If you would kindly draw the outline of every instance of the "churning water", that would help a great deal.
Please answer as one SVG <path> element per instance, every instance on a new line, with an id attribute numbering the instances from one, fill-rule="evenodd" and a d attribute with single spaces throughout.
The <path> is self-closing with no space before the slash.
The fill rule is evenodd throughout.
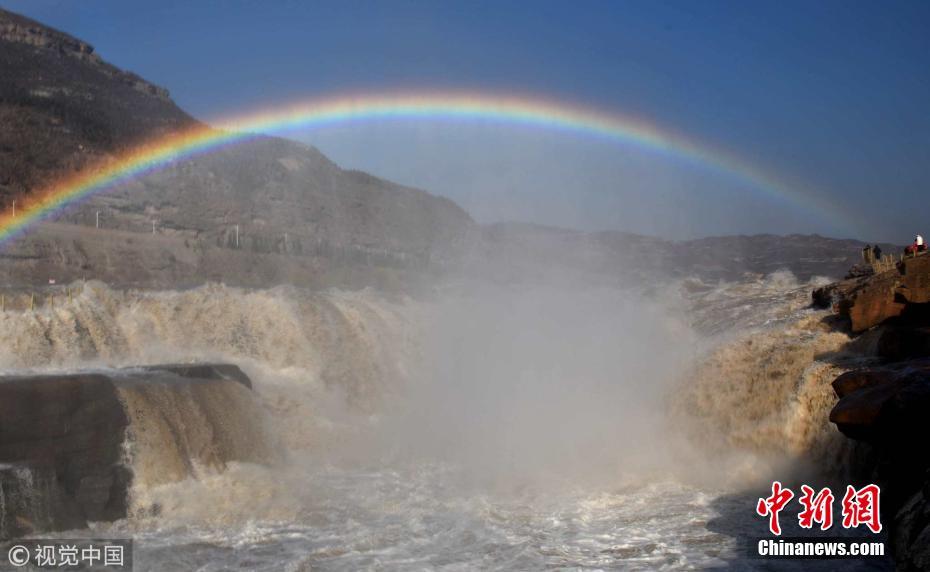
<path id="1" fill-rule="evenodd" d="M 812 458 L 842 457 L 844 444 L 828 430 L 829 381 L 853 359 L 846 337 L 821 327 L 822 314 L 806 309 L 809 286 L 783 274 L 732 284 L 707 285 L 694 281 L 648 292 L 495 287 L 450 288 L 428 300 L 389 298 L 371 291 L 312 293 L 292 288 L 248 292 L 214 285 L 183 292 L 116 292 L 98 284 L 85 285 L 73 303 L 23 316 L 0 315 L 2 369 L 106 367 L 165 361 L 226 360 L 238 363 L 253 378 L 255 403 L 242 402 L 241 395 L 172 397 L 142 390 L 126 397 L 137 410 L 151 411 L 147 421 L 133 420 L 130 462 L 136 472 L 130 518 L 74 534 L 99 537 L 128 536 L 135 538 L 135 565 L 139 570 L 395 570 L 684 569 L 707 568 L 773 569 L 773 563 L 748 558 L 745 536 L 762 534 L 764 525 L 752 512 L 755 499 L 739 491 L 806 466 Z M 179 409 L 222 418 L 222 423 L 183 423 Z M 227 427 L 222 437 L 205 432 L 216 426 Z M 177 441 L 179 426 L 192 433 Z M 175 441 L 150 437 L 171 433 Z"/>

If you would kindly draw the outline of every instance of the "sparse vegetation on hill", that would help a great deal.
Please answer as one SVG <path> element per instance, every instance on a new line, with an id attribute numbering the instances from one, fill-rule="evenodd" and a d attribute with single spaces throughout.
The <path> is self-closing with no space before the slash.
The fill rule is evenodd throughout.
<path id="1" fill-rule="evenodd" d="M 103 61 L 89 44 L 24 17 L 0 9 L 0 164 L 0 200 L 4 205 L 17 196 L 25 196 L 63 172 L 76 169 L 111 154 L 115 154 L 149 137 L 194 124 L 194 120 L 173 103 L 165 90 Z"/>

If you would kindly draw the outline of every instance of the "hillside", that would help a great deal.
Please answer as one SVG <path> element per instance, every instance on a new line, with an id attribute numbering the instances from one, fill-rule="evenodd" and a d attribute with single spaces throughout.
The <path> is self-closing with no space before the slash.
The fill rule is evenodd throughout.
<path id="1" fill-rule="evenodd" d="M 0 200 L 4 205 L 17 196 L 27 194 L 62 172 L 75 169 L 127 148 L 149 137 L 194 124 L 194 120 L 171 101 L 167 91 L 103 61 L 87 43 L 28 19 L 0 9 L 0 158 Z"/>
<path id="2" fill-rule="evenodd" d="M 298 252 L 322 248 L 360 248 L 402 257 L 445 258 L 453 252 L 473 224 L 469 216 L 451 201 L 354 171 L 344 171 L 312 147 L 277 138 L 263 137 L 203 157 L 187 160 L 92 198 L 66 212 L 58 221 L 94 226 L 98 210 L 105 228 L 150 233 L 154 221 L 158 233 L 256 252 Z M 12 13 L 0 10 L 0 157 L 0 202 L 6 209 L 15 198 L 28 201 L 28 195 L 59 175 L 114 155 L 146 139 L 196 122 L 172 102 L 167 91 L 103 61 L 87 43 Z M 240 241 L 234 241 L 237 225 Z"/>

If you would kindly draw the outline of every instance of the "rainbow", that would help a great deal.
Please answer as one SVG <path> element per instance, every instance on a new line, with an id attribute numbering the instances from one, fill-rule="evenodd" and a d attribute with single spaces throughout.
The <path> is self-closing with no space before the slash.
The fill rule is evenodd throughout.
<path id="1" fill-rule="evenodd" d="M 217 128 L 201 125 L 153 140 L 101 165 L 86 169 L 35 193 L 29 204 L 14 215 L 9 211 L 0 216 L 0 245 L 4 245 L 34 225 L 83 199 L 177 161 L 249 139 L 257 134 L 275 134 L 336 124 L 380 119 L 477 120 L 524 125 L 601 138 L 679 157 L 743 182 L 762 193 L 826 215 L 847 228 L 850 219 L 812 193 L 787 184 L 721 150 L 640 119 L 540 98 L 479 93 L 431 93 L 346 96 L 306 101 L 214 122 Z"/>

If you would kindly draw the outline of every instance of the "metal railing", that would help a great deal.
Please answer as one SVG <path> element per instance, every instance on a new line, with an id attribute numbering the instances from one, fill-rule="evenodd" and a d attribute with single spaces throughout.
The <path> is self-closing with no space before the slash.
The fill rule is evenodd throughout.
<path id="1" fill-rule="evenodd" d="M 0 293 L 0 312 L 17 311 L 21 312 L 34 311 L 44 308 L 54 309 L 56 307 L 62 307 L 73 303 L 75 294 L 79 293 L 77 289 L 72 287 L 60 288 L 51 287 L 44 290 L 40 289 L 33 291 L 20 290 Z"/>
<path id="2" fill-rule="evenodd" d="M 898 265 L 906 259 L 926 255 L 929 251 L 923 250 L 907 254 L 903 252 L 899 254 L 884 254 L 878 260 L 870 255 L 864 257 L 866 264 L 870 265 L 876 273 L 886 272 L 886 271 L 897 268 Z"/>

